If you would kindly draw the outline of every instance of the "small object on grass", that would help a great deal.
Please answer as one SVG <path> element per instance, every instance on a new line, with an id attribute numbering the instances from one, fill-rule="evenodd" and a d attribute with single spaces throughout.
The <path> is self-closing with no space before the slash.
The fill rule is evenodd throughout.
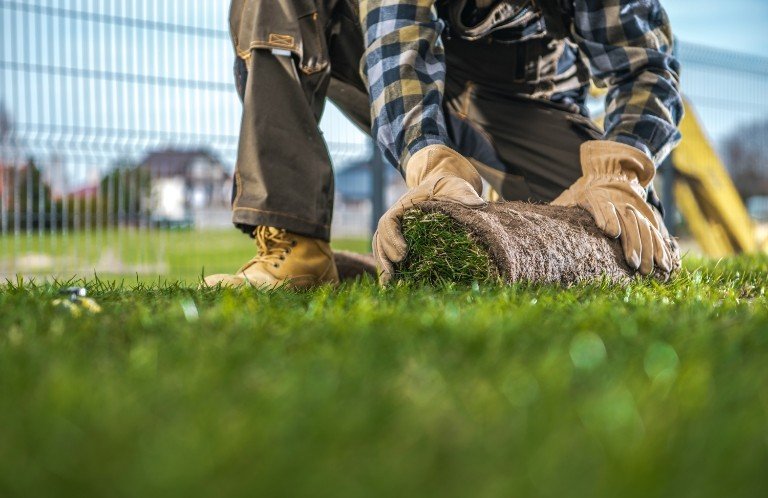
<path id="1" fill-rule="evenodd" d="M 87 293 L 86 288 L 82 287 L 67 287 L 69 288 L 64 288 L 59 291 L 59 295 L 68 295 L 71 302 L 75 302 L 81 298 L 86 297 Z"/>
<path id="2" fill-rule="evenodd" d="M 74 316 L 80 316 L 83 310 L 94 314 L 103 311 L 96 301 L 87 297 L 87 290 L 83 287 L 69 287 L 60 289 L 59 294 L 68 297 L 68 299 L 60 298 L 53 301 L 54 306 L 62 307 L 68 311 Z"/>
<path id="3" fill-rule="evenodd" d="M 182 299 L 180 303 L 185 319 L 189 322 L 193 322 L 199 320 L 199 314 L 198 309 L 194 301 L 191 297 L 187 297 Z"/>

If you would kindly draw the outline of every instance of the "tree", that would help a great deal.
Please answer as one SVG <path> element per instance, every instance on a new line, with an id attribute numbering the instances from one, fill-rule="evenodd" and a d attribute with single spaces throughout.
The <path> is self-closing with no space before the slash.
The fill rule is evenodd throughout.
<path id="1" fill-rule="evenodd" d="M 4 105 L 0 101 L 0 144 L 5 144 L 7 140 L 9 140 L 13 127 L 12 122 L 8 113 Z"/>
<path id="2" fill-rule="evenodd" d="M 761 121 L 742 126 L 725 139 L 723 149 L 723 157 L 737 189 L 744 200 L 757 196 L 768 196 L 768 121 Z"/>
<path id="3" fill-rule="evenodd" d="M 10 169 L 7 173 L 7 186 L 9 190 L 7 199 L 8 211 L 8 227 L 10 231 L 18 232 L 27 230 L 50 229 L 52 225 L 51 215 L 51 192 L 33 158 L 29 158 L 23 167 Z"/>
<path id="4" fill-rule="evenodd" d="M 115 168 L 101 179 L 99 191 L 99 201 L 103 224 L 108 226 L 123 225 L 139 225 L 147 216 L 147 201 L 150 191 L 150 176 L 148 171 L 127 160 L 118 162 Z"/>

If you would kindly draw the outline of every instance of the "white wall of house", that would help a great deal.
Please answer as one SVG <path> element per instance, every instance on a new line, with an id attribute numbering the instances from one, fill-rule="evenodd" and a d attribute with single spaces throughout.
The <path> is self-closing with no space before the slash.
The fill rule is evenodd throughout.
<path id="1" fill-rule="evenodd" d="M 170 177 L 168 178 L 158 178 L 153 181 L 151 187 L 151 210 L 153 218 L 179 222 L 185 220 L 187 214 L 185 205 L 186 189 L 184 178 L 180 177 Z"/>

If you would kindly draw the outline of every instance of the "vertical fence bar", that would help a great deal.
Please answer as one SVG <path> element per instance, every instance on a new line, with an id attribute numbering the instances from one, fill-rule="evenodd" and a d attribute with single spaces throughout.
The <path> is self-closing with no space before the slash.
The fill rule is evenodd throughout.
<path id="1" fill-rule="evenodd" d="M 662 191 L 661 196 L 664 209 L 664 222 L 671 236 L 674 237 L 677 235 L 677 208 L 674 195 L 675 172 L 671 157 L 667 157 L 661 166 L 660 171 L 662 179 Z"/>
<path id="2" fill-rule="evenodd" d="M 372 184 L 371 187 L 371 216 L 370 225 L 371 235 L 376 231 L 379 219 L 382 217 L 386 209 L 385 202 L 385 168 L 387 166 L 384 161 L 381 151 L 375 143 L 371 143 L 371 155 L 370 159 Z"/>

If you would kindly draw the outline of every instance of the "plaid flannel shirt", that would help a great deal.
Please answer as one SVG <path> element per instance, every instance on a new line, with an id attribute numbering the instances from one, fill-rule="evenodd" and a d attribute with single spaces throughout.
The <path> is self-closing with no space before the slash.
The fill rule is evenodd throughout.
<path id="1" fill-rule="evenodd" d="M 672 54 L 673 39 L 667 15 L 657 0 L 573 0 L 571 13 L 573 20 L 572 38 L 588 61 L 593 79 L 598 86 L 609 88 L 606 98 L 605 138 L 637 147 L 660 164 L 680 139 L 678 125 L 683 113 L 679 85 L 679 63 Z M 444 23 L 436 17 L 433 7 L 435 0 L 360 0 L 360 14 L 365 36 L 366 50 L 363 62 L 363 75 L 367 80 L 372 105 L 373 135 L 389 161 L 402 168 L 412 154 L 428 145 L 449 143 L 442 105 L 445 74 L 444 51 L 439 39 Z M 550 95 L 551 100 L 583 99 L 574 103 L 584 107 L 583 97 L 587 92 L 583 90 L 570 95 Z"/>

